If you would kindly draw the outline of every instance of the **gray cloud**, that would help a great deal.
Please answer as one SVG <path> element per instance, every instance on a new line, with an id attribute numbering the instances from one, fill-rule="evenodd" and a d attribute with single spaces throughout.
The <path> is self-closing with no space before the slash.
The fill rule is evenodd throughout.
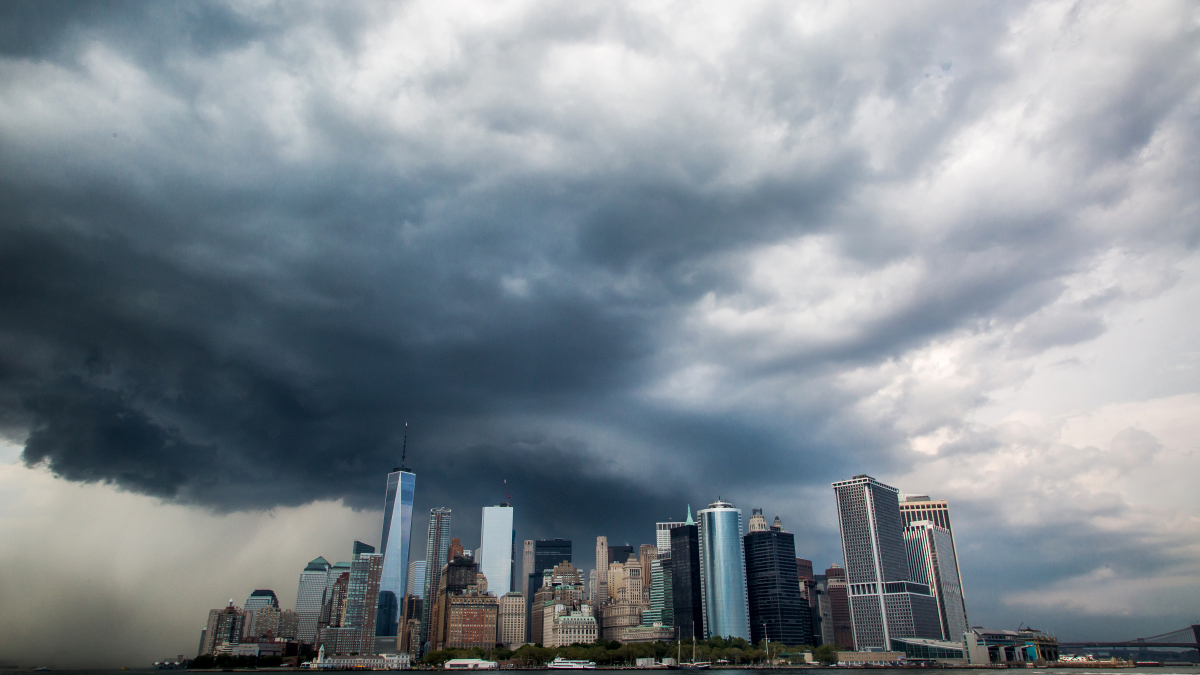
<path id="1" fill-rule="evenodd" d="M 1037 355 L 1098 340 L 1120 309 L 1172 287 L 1195 248 L 1195 114 L 1197 32 L 1182 20 L 1165 36 L 1114 25 L 1101 10 L 1014 4 L 982 9 L 939 3 L 863 16 L 774 3 L 682 17 L 612 4 L 489 8 L 457 13 L 419 5 L 278 6 L 11 3 L 3 9 L 0 150 L 0 424 L 26 461 L 73 481 L 97 482 L 223 513 L 340 499 L 356 508 L 377 508 L 381 474 L 396 464 L 405 421 L 422 490 L 418 508 L 447 504 L 465 512 L 497 499 L 499 477 L 524 496 L 529 536 L 645 538 L 646 523 L 724 493 L 746 502 L 777 498 L 819 565 L 837 560 L 836 543 L 791 494 L 824 494 L 828 481 L 864 471 L 893 477 L 927 461 L 911 443 L 945 430 L 939 459 L 996 455 L 1013 439 L 965 420 L 1032 375 Z M 1089 546 L 1095 524 L 1084 524 L 1065 559 L 1038 568 L 1049 584 L 1085 569 L 1087 552 L 1133 561 L 1128 545 Z M 1010 554 L 976 584 L 994 590 L 1030 571 Z M 933 351 L 953 347 L 955 378 L 929 375 Z M 965 521 L 990 526 L 985 504 L 964 493 Z M 1146 440 L 1128 436 L 1112 455 L 1143 453 Z M 1165 556 L 1121 568 L 1152 570 L 1175 562 Z M 1163 3 L 1161 17 L 1185 16 L 1184 3 Z M 1054 539 L 1049 529 L 1036 539 L 1047 554 Z"/>

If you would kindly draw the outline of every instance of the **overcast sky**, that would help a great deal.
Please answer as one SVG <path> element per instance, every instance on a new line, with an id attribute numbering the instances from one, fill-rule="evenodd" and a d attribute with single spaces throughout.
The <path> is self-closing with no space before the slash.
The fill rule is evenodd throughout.
<path id="1" fill-rule="evenodd" d="M 414 552 L 422 558 L 427 509 L 451 506 L 454 534 L 476 547 L 481 506 L 501 502 L 508 479 L 519 538 L 569 537 L 582 567 L 592 566 L 595 536 L 636 545 L 653 541 L 653 524 L 721 498 L 780 517 L 819 570 L 841 560 L 830 482 L 865 472 L 906 492 L 950 500 L 972 624 L 1006 629 L 1029 624 L 1068 638 L 1126 639 L 1168 631 L 1200 620 L 1200 124 L 1200 13 L 1193 2 L 725 2 L 63 3 L 43 1 L 0 5 L 0 576 L 0 663 L 133 666 L 195 650 L 208 609 L 270 587 L 292 608 L 300 569 L 315 556 L 345 561 L 354 537 L 378 545 L 385 473 L 399 462 L 404 422 L 417 485 Z"/>

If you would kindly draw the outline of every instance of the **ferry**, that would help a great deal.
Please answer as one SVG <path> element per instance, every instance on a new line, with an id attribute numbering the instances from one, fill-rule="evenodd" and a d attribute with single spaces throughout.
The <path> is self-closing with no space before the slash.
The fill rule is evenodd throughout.
<path id="1" fill-rule="evenodd" d="M 584 660 L 572 660 L 558 656 L 546 666 L 550 669 L 585 669 L 589 670 L 597 668 L 595 662 Z"/>

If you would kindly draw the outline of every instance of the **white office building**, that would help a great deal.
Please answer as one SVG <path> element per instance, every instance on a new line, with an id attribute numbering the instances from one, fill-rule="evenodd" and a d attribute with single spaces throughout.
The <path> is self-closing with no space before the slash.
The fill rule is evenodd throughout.
<path id="1" fill-rule="evenodd" d="M 482 508 L 481 545 L 477 551 L 476 561 L 479 565 L 479 571 L 488 579 L 488 592 L 500 598 L 513 590 L 513 577 L 515 550 L 515 532 L 513 528 L 513 508 L 505 502 L 500 505 Z"/>

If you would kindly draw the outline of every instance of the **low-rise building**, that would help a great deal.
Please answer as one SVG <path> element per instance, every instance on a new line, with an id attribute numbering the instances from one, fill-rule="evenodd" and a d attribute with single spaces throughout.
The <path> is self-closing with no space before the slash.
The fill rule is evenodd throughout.
<path id="1" fill-rule="evenodd" d="M 970 664 L 1029 662 L 1043 661 L 1048 662 L 1057 661 L 1059 657 L 1059 649 L 1057 639 L 1036 629 L 1002 630 L 975 627 L 964 633 L 964 645 Z"/>
<path id="2" fill-rule="evenodd" d="M 891 640 L 892 651 L 903 652 L 908 660 L 936 661 L 937 663 L 964 665 L 968 663 L 968 659 L 964 643 L 922 638 L 893 638 Z"/>
<path id="3" fill-rule="evenodd" d="M 498 663 L 481 659 L 450 659 L 444 663 L 444 668 L 450 670 L 496 669 L 498 668 Z"/>
<path id="4" fill-rule="evenodd" d="M 837 651 L 836 656 L 838 665 L 880 665 L 897 664 L 904 660 L 906 656 L 904 652 L 890 651 L 862 652 L 854 651 Z"/>
<path id="5" fill-rule="evenodd" d="M 674 627 L 659 625 L 649 626 L 644 625 L 625 628 L 617 640 L 623 644 L 642 644 L 658 642 L 669 642 L 674 640 L 675 632 Z"/>

